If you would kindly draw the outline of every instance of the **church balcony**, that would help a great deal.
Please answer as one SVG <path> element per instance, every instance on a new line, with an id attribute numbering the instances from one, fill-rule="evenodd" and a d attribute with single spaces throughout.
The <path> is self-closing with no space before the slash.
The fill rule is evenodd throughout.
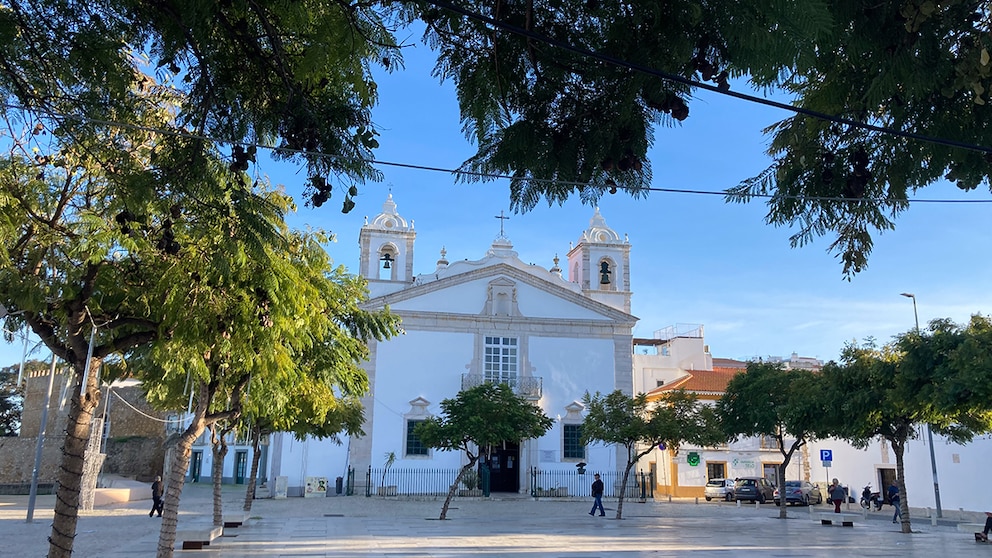
<path id="1" fill-rule="evenodd" d="M 515 394 L 529 400 L 538 400 L 542 397 L 543 387 L 543 379 L 540 377 L 518 377 L 516 378 L 500 380 L 500 383 L 504 383 L 509 385 Z M 487 381 L 493 381 L 486 379 L 484 375 L 478 374 L 463 374 L 461 381 L 461 390 L 469 389 L 480 385 Z"/>

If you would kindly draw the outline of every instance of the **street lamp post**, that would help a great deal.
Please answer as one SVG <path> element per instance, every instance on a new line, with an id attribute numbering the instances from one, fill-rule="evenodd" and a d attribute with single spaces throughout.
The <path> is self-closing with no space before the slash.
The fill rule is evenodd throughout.
<path id="1" fill-rule="evenodd" d="M 942 512 L 940 499 L 938 477 L 931 425 L 927 423 L 927 436 L 928 440 L 933 481 L 935 498 L 936 514 L 938 518 L 942 518 Z M 911 298 L 913 302 L 915 326 L 917 335 L 920 334 L 917 306 L 915 295 L 911 293 L 900 293 L 903 297 Z"/>

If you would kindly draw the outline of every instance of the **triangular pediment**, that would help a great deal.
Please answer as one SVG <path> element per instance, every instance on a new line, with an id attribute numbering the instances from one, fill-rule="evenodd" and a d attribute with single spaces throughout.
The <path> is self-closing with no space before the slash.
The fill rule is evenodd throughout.
<path id="1" fill-rule="evenodd" d="M 610 321 L 634 326 L 638 318 L 613 307 L 584 296 L 576 287 L 561 280 L 550 281 L 505 263 L 499 263 L 458 274 L 427 281 L 421 276 L 419 281 L 402 290 L 371 299 L 366 305 L 373 308 L 388 306 L 399 314 L 406 312 L 473 315 L 491 314 L 499 317 L 506 307 L 514 318 Z M 493 300 L 494 295 L 508 298 L 507 306 Z"/>

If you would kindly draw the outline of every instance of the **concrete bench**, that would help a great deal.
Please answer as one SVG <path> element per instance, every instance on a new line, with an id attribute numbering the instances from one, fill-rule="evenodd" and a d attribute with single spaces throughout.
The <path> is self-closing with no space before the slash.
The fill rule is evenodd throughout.
<path id="1" fill-rule="evenodd" d="M 215 539 L 223 536 L 223 527 L 219 526 L 215 526 L 210 522 L 194 522 L 189 524 L 180 524 L 177 529 L 176 534 L 176 539 L 177 545 L 183 550 L 199 550 L 211 543 Z"/>
<path id="2" fill-rule="evenodd" d="M 223 513 L 223 528 L 237 528 L 242 526 L 248 522 L 250 514 L 240 509 L 235 510 L 225 510 Z"/>
<path id="3" fill-rule="evenodd" d="M 975 533 L 976 532 L 983 532 L 985 525 L 984 523 L 959 523 L 957 526 L 957 530 L 963 532 Z"/>
<path id="4" fill-rule="evenodd" d="M 846 527 L 853 527 L 856 520 L 864 519 L 861 514 L 824 512 L 818 514 L 822 526 L 823 525 L 830 525 L 837 523 Z"/>

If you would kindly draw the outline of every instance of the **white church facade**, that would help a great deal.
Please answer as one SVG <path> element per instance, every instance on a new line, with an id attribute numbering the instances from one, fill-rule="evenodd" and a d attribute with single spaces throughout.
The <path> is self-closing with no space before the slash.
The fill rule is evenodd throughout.
<path id="1" fill-rule="evenodd" d="M 522 262 L 502 231 L 480 259 L 448 262 L 443 248 L 433 270 L 415 274 L 413 262 L 416 237 L 413 222 L 400 215 L 390 195 L 379 215 L 364 224 L 359 236 L 360 274 L 370 282 L 369 308 L 388 307 L 402 318 L 403 335 L 370 346 L 370 360 L 364 365 L 372 387 L 365 404 L 365 436 L 346 439 L 339 445 L 327 440 L 297 440 L 287 433 L 274 433 L 266 449 L 268 482 L 286 476 L 289 496 L 304 494 L 307 477 L 337 478 L 353 469 L 359 494 L 369 468 L 382 468 L 387 454 L 395 455 L 394 469 L 454 469 L 465 462 L 461 453 L 436 451 L 420 446 L 410 432 L 416 422 L 440 411 L 440 401 L 485 380 L 507 382 L 556 421 L 543 437 L 496 449 L 490 464 L 493 492 L 528 492 L 532 487 L 528 470 L 571 471 L 583 461 L 591 471 L 617 471 L 626 461 L 616 448 L 578 445 L 578 429 L 584 417 L 581 401 L 585 392 L 649 393 L 684 387 L 713 404 L 731 376 L 744 368 L 743 362 L 711 357 L 700 325 L 662 329 L 651 339 L 634 339 L 632 332 L 637 318 L 631 314 L 630 243 L 611 229 L 597 209 L 560 269 L 556 258 L 550 269 Z M 754 438 L 715 448 L 685 447 L 677 456 L 658 450 L 645 457 L 637 469 L 653 471 L 656 495 L 700 496 L 708 477 L 771 476 L 783 459 L 771 441 Z M 864 451 L 835 440 L 817 440 L 795 454 L 786 476 L 824 484 L 835 475 L 856 494 L 865 483 L 877 488 L 894 475 L 895 461 L 889 446 L 877 441 Z M 992 490 L 982 479 L 992 441 L 984 436 L 967 445 L 950 444 L 935 436 L 934 450 L 944 514 L 962 509 L 975 511 L 991 508 Z M 925 437 L 908 443 L 905 472 L 913 507 L 936 507 L 929 448 Z M 830 450 L 832 462 L 820 461 L 820 450 Z"/>
<path id="2" fill-rule="evenodd" d="M 300 441 L 287 434 L 274 434 L 269 446 L 269 477 L 287 476 L 289 495 L 302 493 L 307 477 L 335 479 L 353 467 L 358 488 L 365 483 L 365 470 L 384 466 L 385 455 L 395 455 L 394 469 L 457 468 L 465 461 L 461 453 L 425 449 L 411 433 L 416 422 L 440 411 L 440 401 L 487 380 L 508 383 L 516 392 L 538 405 L 556 423 L 543 437 L 494 449 L 489 464 L 493 492 L 529 492 L 530 469 L 575 471 L 577 463 L 587 463 L 590 470 L 617 470 L 617 448 L 578 445 L 583 394 L 617 390 L 632 394 L 632 331 L 637 319 L 630 314 L 629 242 L 609 228 L 597 209 L 577 244 L 568 251 L 566 279 L 556 260 L 550 269 L 522 262 L 502 231 L 481 259 L 447 262 L 443 247 L 435 268 L 428 273 L 414 274 L 413 261 L 416 236 L 413 223 L 400 215 L 390 194 L 380 214 L 363 226 L 360 235 L 360 275 L 368 279 L 370 291 L 369 309 L 387 307 L 402 318 L 402 335 L 370 345 L 370 359 L 365 365 L 371 388 L 365 404 L 365 436 L 346 439 L 342 445 L 314 439 Z"/>

